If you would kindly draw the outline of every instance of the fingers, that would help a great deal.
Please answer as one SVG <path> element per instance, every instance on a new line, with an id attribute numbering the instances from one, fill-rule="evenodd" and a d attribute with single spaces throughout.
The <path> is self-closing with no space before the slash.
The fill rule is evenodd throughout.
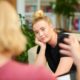
<path id="1" fill-rule="evenodd" d="M 35 43 L 38 44 L 38 41 L 36 37 L 35 39 Z"/>
<path id="2" fill-rule="evenodd" d="M 39 45 L 43 42 L 39 41 L 36 37 L 35 39 L 35 43 Z"/>
<path id="3" fill-rule="evenodd" d="M 79 45 L 79 42 L 78 39 L 76 38 L 76 36 L 72 35 L 69 36 L 69 38 L 66 38 L 64 40 L 65 43 L 61 43 L 59 45 L 61 47 L 61 50 L 60 51 L 61 54 L 65 54 L 69 56 L 77 56 L 78 54 L 76 54 L 80 52 L 80 45 Z M 66 43 L 66 44 L 65 44 Z"/>
<path id="4" fill-rule="evenodd" d="M 59 44 L 59 45 L 61 49 L 68 50 L 70 50 L 70 46 L 66 44 L 62 43 Z"/>
<path id="5" fill-rule="evenodd" d="M 60 52 L 62 54 L 69 56 L 71 56 L 71 52 L 70 51 L 61 49 Z"/>
<path id="6" fill-rule="evenodd" d="M 70 38 L 64 38 L 64 43 L 68 45 L 70 45 Z"/>
<path id="7" fill-rule="evenodd" d="M 75 35 L 71 35 L 70 34 L 69 39 L 71 43 L 72 44 L 73 43 L 75 43 L 80 44 L 77 42 L 79 42 L 77 37 Z"/>
<path id="8" fill-rule="evenodd" d="M 46 43 L 44 43 L 40 41 L 36 38 L 35 39 L 35 43 L 40 46 L 46 48 Z"/>

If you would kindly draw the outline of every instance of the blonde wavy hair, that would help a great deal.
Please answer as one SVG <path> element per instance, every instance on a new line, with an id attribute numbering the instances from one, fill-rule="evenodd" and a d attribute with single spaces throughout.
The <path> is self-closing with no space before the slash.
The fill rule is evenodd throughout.
<path id="1" fill-rule="evenodd" d="M 20 22 L 19 17 L 16 11 L 13 7 L 13 6 L 8 3 L 7 1 L 3 0 L 4 1 L 1 0 L 0 3 L 0 52 L 9 51 L 11 51 L 16 54 L 17 53 L 18 54 L 25 50 L 26 40 L 26 39 L 21 30 L 20 26 Z"/>
<path id="2" fill-rule="evenodd" d="M 32 27 L 36 22 L 37 22 L 41 20 L 44 20 L 50 24 L 52 24 L 52 22 L 50 18 L 46 16 L 42 10 L 40 10 L 36 11 L 33 15 Z"/>

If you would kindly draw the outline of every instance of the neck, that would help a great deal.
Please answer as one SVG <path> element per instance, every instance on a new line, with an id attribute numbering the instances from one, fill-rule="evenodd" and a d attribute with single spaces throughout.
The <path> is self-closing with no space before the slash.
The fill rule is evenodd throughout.
<path id="1" fill-rule="evenodd" d="M 1 67 L 7 63 L 11 58 L 11 56 L 0 53 L 0 67 Z"/>
<path id="2" fill-rule="evenodd" d="M 49 42 L 47 43 L 53 47 L 55 47 L 57 44 L 57 37 L 58 37 L 56 32 L 53 32 L 53 34 Z"/>

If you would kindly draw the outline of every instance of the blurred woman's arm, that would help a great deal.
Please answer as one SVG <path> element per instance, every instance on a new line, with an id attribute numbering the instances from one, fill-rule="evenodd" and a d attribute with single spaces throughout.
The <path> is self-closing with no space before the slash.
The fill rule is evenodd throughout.
<path id="1" fill-rule="evenodd" d="M 46 44 L 39 41 L 40 40 L 35 39 L 35 43 L 39 45 L 40 46 L 40 50 L 36 57 L 35 61 L 35 65 L 45 65 L 46 63 L 45 51 L 46 49 Z"/>

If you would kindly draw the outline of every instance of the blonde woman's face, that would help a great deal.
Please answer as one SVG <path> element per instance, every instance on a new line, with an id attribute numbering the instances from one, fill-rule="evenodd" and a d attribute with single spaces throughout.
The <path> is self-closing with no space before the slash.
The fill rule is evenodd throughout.
<path id="1" fill-rule="evenodd" d="M 50 40 L 52 36 L 52 32 L 53 30 L 52 26 L 49 25 L 51 24 L 47 24 L 49 23 L 44 20 L 41 20 L 37 22 L 33 25 L 33 30 L 35 34 L 35 37 L 40 41 L 46 43 Z"/>

